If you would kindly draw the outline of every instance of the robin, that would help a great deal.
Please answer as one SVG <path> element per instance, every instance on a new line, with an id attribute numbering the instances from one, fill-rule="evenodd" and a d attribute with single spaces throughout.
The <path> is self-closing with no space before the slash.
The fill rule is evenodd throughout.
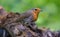
<path id="1" fill-rule="evenodd" d="M 24 13 L 20 15 L 20 18 L 24 19 L 27 18 L 31 19 L 32 22 L 33 20 L 33 22 L 37 20 L 39 12 L 40 12 L 40 9 L 39 8 L 36 8 L 29 10 Z M 30 21 L 30 20 L 29 19 L 29 21 Z"/>
<path id="2" fill-rule="evenodd" d="M 34 9 L 29 10 L 22 14 L 20 16 L 21 19 L 19 20 L 23 19 L 25 23 L 25 25 L 29 26 L 31 29 L 37 28 L 36 27 L 35 22 L 38 18 L 39 12 L 42 11 L 38 8 L 34 8 Z"/>

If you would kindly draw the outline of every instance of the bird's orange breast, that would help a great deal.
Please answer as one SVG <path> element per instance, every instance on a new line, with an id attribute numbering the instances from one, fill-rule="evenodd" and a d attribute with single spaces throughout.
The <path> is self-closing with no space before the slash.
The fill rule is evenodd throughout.
<path id="1" fill-rule="evenodd" d="M 36 13 L 33 12 L 33 21 L 36 21 L 38 17 Z"/>

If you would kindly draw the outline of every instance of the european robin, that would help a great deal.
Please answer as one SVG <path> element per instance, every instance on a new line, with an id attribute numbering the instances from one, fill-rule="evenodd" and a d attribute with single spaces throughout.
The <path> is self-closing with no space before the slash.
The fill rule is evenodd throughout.
<path id="1" fill-rule="evenodd" d="M 33 22 L 37 20 L 39 12 L 40 12 L 40 9 L 39 8 L 35 8 L 30 10 L 29 10 L 24 13 L 20 15 L 20 18 L 25 19 L 26 18 L 31 19 L 27 21 L 33 21 Z"/>
<path id="2" fill-rule="evenodd" d="M 20 18 L 24 20 L 25 24 L 26 25 L 30 27 L 32 29 L 36 29 L 35 21 L 38 19 L 39 12 L 42 10 L 39 8 L 35 8 L 30 10 L 29 10 L 24 13 L 20 15 Z"/>

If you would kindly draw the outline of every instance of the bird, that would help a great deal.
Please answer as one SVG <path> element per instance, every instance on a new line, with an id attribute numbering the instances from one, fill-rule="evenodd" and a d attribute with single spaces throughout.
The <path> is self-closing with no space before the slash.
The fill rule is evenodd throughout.
<path id="1" fill-rule="evenodd" d="M 29 26 L 32 30 L 37 28 L 36 27 L 35 21 L 37 21 L 39 13 L 40 13 L 41 9 L 39 8 L 35 8 L 28 10 L 25 12 L 21 14 L 20 15 L 20 20 L 23 20 L 24 25 L 28 26 L 28 28 Z"/>
<path id="2" fill-rule="evenodd" d="M 31 9 L 23 13 L 20 16 L 21 19 L 25 19 L 25 18 L 28 18 L 31 19 L 31 21 L 33 21 L 33 22 L 37 20 L 40 11 L 41 10 L 40 8 L 33 8 L 33 9 Z M 30 21 L 30 20 L 29 20 Z"/>

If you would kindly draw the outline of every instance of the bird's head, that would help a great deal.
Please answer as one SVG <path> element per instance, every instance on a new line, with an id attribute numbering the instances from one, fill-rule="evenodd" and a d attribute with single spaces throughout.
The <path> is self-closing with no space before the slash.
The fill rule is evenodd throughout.
<path id="1" fill-rule="evenodd" d="M 32 8 L 34 16 L 38 17 L 38 16 L 41 11 L 41 9 L 39 8 L 34 8 L 33 10 Z"/>
<path id="2" fill-rule="evenodd" d="M 34 14 L 38 15 L 40 13 L 41 9 L 39 8 L 34 8 L 33 10 Z"/>

